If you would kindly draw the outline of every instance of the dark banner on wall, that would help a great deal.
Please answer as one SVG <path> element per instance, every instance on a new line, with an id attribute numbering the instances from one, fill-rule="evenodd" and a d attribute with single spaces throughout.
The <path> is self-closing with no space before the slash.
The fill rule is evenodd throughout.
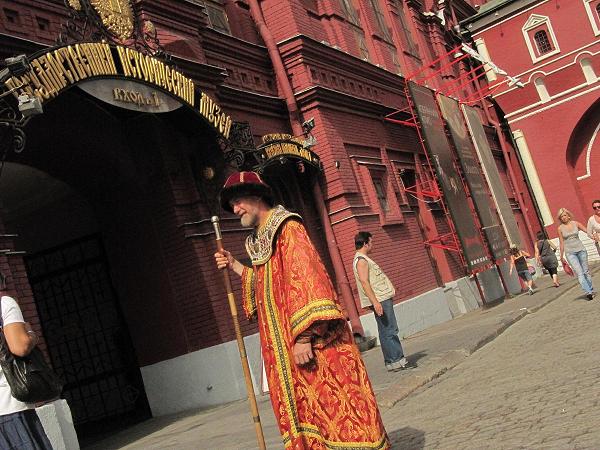
<path id="1" fill-rule="evenodd" d="M 427 150 L 433 162 L 436 173 L 444 195 L 445 202 L 450 212 L 469 270 L 479 269 L 490 263 L 478 230 L 475 224 L 461 180 L 454 168 L 452 151 L 445 133 L 444 124 L 438 110 L 435 94 L 428 88 L 409 82 L 409 89 L 416 108 Z"/>
<path id="2" fill-rule="evenodd" d="M 511 245 L 521 245 L 520 233 L 502 181 L 482 124 L 477 110 L 470 106 L 462 105 L 463 110 L 474 145 L 482 165 L 483 170 L 495 202 L 507 237 Z"/>
<path id="3" fill-rule="evenodd" d="M 496 211 L 490 205 L 490 198 L 488 193 L 487 184 L 483 175 L 460 109 L 459 103 L 455 100 L 442 95 L 438 93 L 438 100 L 443 117 L 446 119 L 468 187 L 485 235 L 490 247 L 493 257 L 497 260 L 506 256 L 509 250 L 509 246 L 505 236 Z"/>

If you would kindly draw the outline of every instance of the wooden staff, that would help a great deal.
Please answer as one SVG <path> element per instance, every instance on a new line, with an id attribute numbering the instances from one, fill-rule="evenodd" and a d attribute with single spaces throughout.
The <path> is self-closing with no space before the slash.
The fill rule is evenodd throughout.
<path id="1" fill-rule="evenodd" d="M 228 270 L 226 268 L 222 271 L 232 318 L 234 323 L 235 332 L 241 361 L 243 369 L 250 406 L 258 442 L 260 450 L 266 450 L 266 447 L 257 404 L 254 392 L 245 346 L 239 324 L 237 309 Z M 215 238 L 218 252 L 223 252 L 222 236 L 219 223 L 219 217 L 213 216 L 211 219 L 215 232 Z"/>

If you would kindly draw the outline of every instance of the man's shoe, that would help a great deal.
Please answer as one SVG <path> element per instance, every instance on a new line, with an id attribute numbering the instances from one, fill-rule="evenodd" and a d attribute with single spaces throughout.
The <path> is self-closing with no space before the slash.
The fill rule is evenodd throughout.
<path id="1" fill-rule="evenodd" d="M 399 360 L 395 362 L 388 365 L 387 366 L 387 367 L 391 367 L 391 371 L 399 371 L 404 369 L 408 366 L 408 362 L 405 357 L 404 357 Z M 390 368 L 388 368 L 389 372 Z"/>

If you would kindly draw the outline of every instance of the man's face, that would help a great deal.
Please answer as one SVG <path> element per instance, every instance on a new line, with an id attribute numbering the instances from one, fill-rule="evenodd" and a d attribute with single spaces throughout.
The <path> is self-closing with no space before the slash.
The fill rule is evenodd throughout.
<path id="1" fill-rule="evenodd" d="M 258 203 L 260 199 L 256 197 L 239 197 L 231 200 L 229 205 L 232 207 L 234 214 L 240 217 L 242 226 L 247 227 L 255 227 L 259 224 L 258 207 Z"/>
<path id="2" fill-rule="evenodd" d="M 372 250 L 373 246 L 373 239 L 371 236 L 368 241 L 365 245 L 367 252 L 370 252 Z"/>

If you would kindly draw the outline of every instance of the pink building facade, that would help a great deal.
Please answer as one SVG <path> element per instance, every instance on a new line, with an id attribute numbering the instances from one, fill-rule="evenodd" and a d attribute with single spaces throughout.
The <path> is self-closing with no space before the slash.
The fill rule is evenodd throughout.
<path id="1" fill-rule="evenodd" d="M 593 200 L 600 197 L 598 183 L 600 179 L 600 80 L 600 2 L 595 0 L 550 1 L 530 0 L 504 0 L 490 2 L 480 7 L 478 14 L 462 23 L 463 28 L 469 31 L 479 50 L 487 53 L 492 61 L 511 76 L 520 79 L 520 84 L 505 83 L 494 92 L 493 98 L 500 106 L 510 127 L 543 221 L 550 237 L 556 237 L 556 214 L 559 208 L 565 207 L 572 211 L 577 221 L 584 223 L 592 213 L 591 206 Z"/>

